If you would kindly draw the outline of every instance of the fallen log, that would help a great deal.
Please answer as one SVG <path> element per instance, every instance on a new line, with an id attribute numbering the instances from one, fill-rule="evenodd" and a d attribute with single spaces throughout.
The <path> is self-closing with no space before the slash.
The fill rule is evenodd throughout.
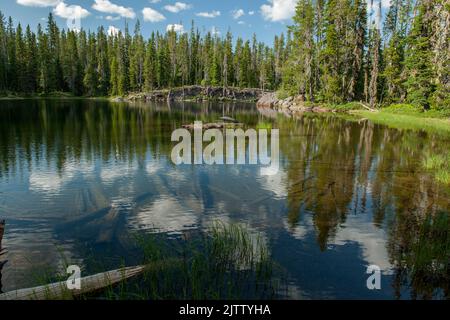
<path id="1" fill-rule="evenodd" d="M 0 220 L 0 257 L 8 252 L 5 247 L 4 249 L 2 246 L 2 242 L 5 228 L 5 220 Z"/>
<path id="2" fill-rule="evenodd" d="M 228 128 L 236 126 L 241 126 L 244 124 L 240 123 L 229 123 L 219 122 L 217 123 L 206 123 L 202 125 L 202 127 L 204 130 L 211 129 L 217 129 Z M 187 125 L 182 125 L 182 128 L 190 130 L 193 130 L 194 128 L 194 124 L 185 124 Z"/>
<path id="3" fill-rule="evenodd" d="M 82 295 L 92 293 L 106 288 L 141 274 L 147 271 L 158 272 L 165 269 L 174 267 L 182 261 L 179 259 L 169 259 L 149 264 L 129 267 L 108 271 L 93 275 L 81 278 L 81 285 L 79 290 L 77 289 L 69 290 L 67 287 L 67 281 L 63 281 L 41 286 L 16 290 L 0 294 L 0 300 L 53 300 L 72 299 Z"/>
<path id="4" fill-rule="evenodd" d="M 81 285 L 80 289 L 68 290 L 66 281 L 64 281 L 32 288 L 22 289 L 0 294 L 0 300 L 37 300 L 64 299 L 71 298 L 99 290 L 138 275 L 144 272 L 146 266 L 134 266 L 105 272 L 94 275 L 81 278 Z"/>
<path id="5" fill-rule="evenodd" d="M 377 112 L 377 110 L 372 108 L 371 108 L 363 103 L 362 102 L 358 102 L 358 104 L 359 104 L 366 109 L 372 112 Z"/>
<path id="6" fill-rule="evenodd" d="M 4 233 L 5 225 L 5 220 L 0 220 L 0 252 L 2 248 L 2 241 Z"/>

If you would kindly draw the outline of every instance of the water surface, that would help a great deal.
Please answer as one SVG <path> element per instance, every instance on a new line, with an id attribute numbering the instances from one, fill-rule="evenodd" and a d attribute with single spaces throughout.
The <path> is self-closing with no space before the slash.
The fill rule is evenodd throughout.
<path id="1" fill-rule="evenodd" d="M 215 220 L 244 223 L 251 231 L 262 235 L 286 280 L 286 286 L 276 294 L 280 298 L 366 298 L 373 299 L 448 298 L 450 278 L 450 237 L 449 233 L 450 188 L 444 179 L 448 171 L 431 170 L 425 165 L 433 156 L 449 157 L 450 137 L 436 133 L 400 130 L 362 121 L 329 115 L 291 118 L 256 108 L 253 104 L 186 103 L 160 104 L 131 104 L 89 100 L 25 100 L 0 102 L 0 217 L 8 221 L 3 245 L 8 247 L 8 263 L 3 270 L 3 291 L 35 285 L 37 272 L 49 266 L 58 267 L 68 262 L 82 265 L 85 270 L 93 270 L 93 261 L 109 267 L 134 264 L 136 259 L 128 244 L 130 233 L 159 233 L 170 239 L 189 239 L 189 235 L 206 228 Z M 195 120 L 215 121 L 222 115 L 232 116 L 250 128 L 280 128 L 280 170 L 275 176 L 262 176 L 256 165 L 173 165 L 170 159 L 172 130 Z M 375 264 L 382 269 L 381 290 L 367 290 L 366 267 Z"/>

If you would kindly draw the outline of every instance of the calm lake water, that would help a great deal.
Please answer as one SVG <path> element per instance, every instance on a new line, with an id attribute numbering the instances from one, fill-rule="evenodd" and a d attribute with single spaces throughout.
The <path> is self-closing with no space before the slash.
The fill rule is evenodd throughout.
<path id="1" fill-rule="evenodd" d="M 449 176 L 448 170 L 428 170 L 425 164 L 437 157 L 449 158 L 450 137 L 436 133 L 399 130 L 363 121 L 335 116 L 305 116 L 294 119 L 257 109 L 254 104 L 185 103 L 161 104 L 133 104 L 83 100 L 26 100 L 0 102 L 0 217 L 7 221 L 4 245 L 9 248 L 8 263 L 3 269 L 3 291 L 35 285 L 40 271 L 69 263 L 81 265 L 86 272 L 96 269 L 95 262 L 107 268 L 134 264 L 138 260 L 128 243 L 129 235 L 137 232 L 164 234 L 168 241 L 185 238 L 217 221 L 245 223 L 252 232 L 261 234 L 269 247 L 272 257 L 284 274 L 286 286 L 277 294 L 279 298 L 307 299 L 314 298 L 377 299 L 448 298 L 450 278 L 450 233 L 449 229 L 450 185 L 444 179 Z M 223 115 L 234 117 L 249 128 L 280 128 L 280 171 L 274 176 L 262 176 L 258 165 L 173 165 L 170 159 L 172 130 L 195 120 L 214 122 Z M 368 290 L 366 269 L 370 264 L 381 267 L 381 290 Z"/>

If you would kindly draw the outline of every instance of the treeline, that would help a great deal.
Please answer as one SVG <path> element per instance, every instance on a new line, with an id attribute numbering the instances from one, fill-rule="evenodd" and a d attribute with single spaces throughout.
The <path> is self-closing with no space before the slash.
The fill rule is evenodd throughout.
<path id="1" fill-rule="evenodd" d="M 281 78 L 280 71 L 285 55 L 284 36 L 275 39 L 275 47 L 271 48 L 258 41 L 254 35 L 253 41 L 244 41 L 240 38 L 234 40 L 229 31 L 223 38 L 209 32 L 203 36 L 193 25 L 190 32 L 181 34 L 171 30 L 163 34 L 154 32 L 147 40 L 141 35 L 139 20 L 135 26 L 134 33 L 130 34 L 127 24 L 124 31 L 109 35 L 102 26 L 95 32 L 59 30 L 51 13 L 45 27 L 39 25 L 35 34 L 29 26 L 23 27 L 20 23 L 15 26 L 11 17 L 7 22 L 0 12 L 0 92 L 11 92 L 28 94 L 47 93 L 58 91 L 70 92 L 75 95 L 99 96 L 114 95 L 123 95 L 129 92 L 148 90 L 186 85 L 207 85 L 249 87 L 272 89 L 278 88 Z"/>
<path id="2" fill-rule="evenodd" d="M 372 13 L 368 12 L 366 0 L 299 0 L 293 26 L 289 27 L 293 35 L 292 40 L 287 45 L 290 54 L 283 70 L 283 79 L 282 88 L 289 94 L 301 94 L 309 101 L 316 101 L 339 104 L 354 101 L 364 101 L 373 106 L 397 103 L 408 103 L 426 108 L 450 108 L 450 0 L 392 0 L 381 25 L 376 23 L 376 17 L 381 15 L 381 3 L 376 5 Z"/>
<path id="3" fill-rule="evenodd" d="M 131 35 L 126 24 L 124 31 L 109 35 L 102 26 L 95 32 L 59 30 L 51 13 L 45 27 L 39 25 L 35 34 L 28 25 L 24 30 L 21 24 L 14 26 L 13 20 L 0 14 L 0 92 L 11 92 L 25 94 L 47 93 L 62 91 L 89 96 L 123 95 L 133 92 L 188 85 L 201 85 L 250 87 L 281 91 L 285 95 L 303 95 L 306 101 L 339 104 L 355 101 L 364 101 L 372 107 L 397 103 L 408 103 L 426 108 L 450 109 L 450 0 L 392 0 L 382 24 L 373 23 L 377 15 L 381 15 L 381 4 L 369 14 L 367 0 L 299 0 L 293 25 L 288 28 L 287 34 L 275 37 L 272 48 L 258 41 L 255 35 L 251 41 L 245 41 L 241 38 L 234 39 L 230 32 L 223 36 L 210 33 L 203 35 L 193 25 L 189 33 L 172 32 L 154 33 L 147 39 L 142 36 L 138 20 Z"/>

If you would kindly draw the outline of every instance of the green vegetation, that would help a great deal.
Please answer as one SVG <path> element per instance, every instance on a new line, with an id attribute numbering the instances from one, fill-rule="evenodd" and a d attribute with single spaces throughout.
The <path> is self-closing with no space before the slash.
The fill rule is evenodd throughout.
<path id="1" fill-rule="evenodd" d="M 160 241 L 153 236 L 140 237 L 139 245 L 143 250 L 144 260 L 143 264 L 158 265 L 162 267 L 150 269 L 143 276 L 143 285 L 139 285 L 138 296 L 143 299 L 229 299 L 256 298 L 271 298 L 275 293 L 274 283 L 272 279 L 273 264 L 267 247 L 260 235 L 254 235 L 244 226 L 236 224 L 226 224 L 219 222 L 214 222 L 207 232 L 197 239 L 191 239 L 175 248 L 170 248 L 164 240 Z M 130 299 L 134 295 L 128 295 Z M 130 283 L 132 289 L 134 284 Z M 124 294 L 120 293 L 119 297 Z"/>
<path id="2" fill-rule="evenodd" d="M 323 1 L 299 0 L 294 18 L 294 25 L 290 27 L 287 48 L 288 57 L 282 72 L 282 97 L 287 92 L 291 95 L 302 95 L 305 100 L 328 105 L 345 105 L 344 109 L 354 109 L 348 103 L 354 101 L 362 101 L 371 108 L 407 103 L 421 109 L 449 113 L 450 105 L 450 87 L 449 76 L 450 56 L 449 25 L 442 21 L 447 21 L 450 14 L 447 0 L 391 0 L 383 27 L 375 21 L 377 15 L 381 15 L 381 3 L 376 5 L 372 14 L 367 11 L 367 1 L 362 0 L 352 1 L 327 0 Z M 396 107 L 396 113 L 402 113 L 402 108 Z"/>
<path id="3" fill-rule="evenodd" d="M 402 129 L 420 130 L 424 130 L 434 132 L 446 134 L 450 133 L 450 120 L 447 119 L 431 118 L 427 116 L 421 116 L 421 114 L 403 114 L 393 113 L 386 111 L 372 112 L 364 110 L 351 111 L 351 113 L 361 116 L 370 120 L 376 123 L 386 125 L 390 127 Z"/>
<path id="4" fill-rule="evenodd" d="M 170 241 L 157 235 L 136 235 L 136 244 L 143 259 L 141 264 L 147 267 L 142 275 L 122 282 L 115 286 L 111 286 L 106 283 L 103 290 L 79 297 L 77 299 L 101 298 L 114 300 L 119 299 L 214 299 L 273 298 L 275 294 L 276 284 L 273 278 L 273 265 L 268 248 L 260 235 L 251 233 L 245 226 L 238 224 L 225 224 L 221 222 L 213 222 L 206 232 L 186 241 Z M 49 273 L 48 269 L 40 279 L 41 284 L 59 281 L 65 281 L 68 277 L 57 272 Z M 69 290 L 63 292 L 64 297 L 47 297 L 51 299 L 73 299 Z"/>
<path id="5" fill-rule="evenodd" d="M 180 34 L 172 30 L 162 34 L 158 32 L 152 34 L 149 39 L 144 39 L 141 33 L 140 22 L 136 23 L 133 35 L 129 32 L 127 24 L 124 30 L 115 34 L 108 34 L 102 26 L 95 32 L 83 30 L 79 32 L 58 28 L 53 16 L 49 14 L 46 26 L 38 25 L 36 33 L 32 32 L 29 25 L 24 32 L 21 22 L 15 25 L 11 17 L 6 21 L 4 16 L 0 13 L 0 95 L 38 96 L 42 94 L 47 95 L 56 92 L 67 92 L 74 96 L 124 96 L 131 92 L 139 92 L 190 85 L 249 87 L 258 87 L 266 89 L 275 89 L 281 81 L 279 71 L 286 55 L 284 36 L 276 37 L 273 49 L 258 41 L 255 36 L 250 40 L 234 39 L 230 32 L 222 38 L 209 32 L 204 36 L 192 25 L 191 32 Z"/>
<path id="6" fill-rule="evenodd" d="M 423 162 L 424 169 L 431 170 L 436 180 L 437 181 L 446 184 L 450 184 L 450 153 L 445 154 L 431 154 L 426 157 Z"/>
<path id="7" fill-rule="evenodd" d="M 180 34 L 170 30 L 164 34 L 153 33 L 148 40 L 142 37 L 138 20 L 131 35 L 127 27 L 116 34 L 107 34 L 102 26 L 95 32 L 83 30 L 79 32 L 59 29 L 51 13 L 45 28 L 39 25 L 35 34 L 27 25 L 24 31 L 20 23 L 15 26 L 10 17 L 7 22 L 0 12 L 0 94 L 35 95 L 69 91 L 72 96 L 123 96 L 130 93 L 193 85 L 253 87 L 278 91 L 278 98 L 301 94 L 305 101 L 335 106 L 344 105 L 335 109 L 354 110 L 353 101 L 361 101 L 372 108 L 407 103 L 417 108 L 450 114 L 449 50 L 450 42 L 448 21 L 449 9 L 446 0 L 392 0 L 386 12 L 383 26 L 375 20 L 381 13 L 381 7 L 371 1 L 370 12 L 366 0 L 345 1 L 329 0 L 298 0 L 294 24 L 288 28 L 287 35 L 276 36 L 272 48 L 256 40 L 256 36 L 246 42 L 241 38 L 233 39 L 231 32 L 220 38 L 210 32 L 202 36 L 192 23 L 191 32 Z M 397 108 L 396 113 L 403 113 L 403 108 Z"/>

